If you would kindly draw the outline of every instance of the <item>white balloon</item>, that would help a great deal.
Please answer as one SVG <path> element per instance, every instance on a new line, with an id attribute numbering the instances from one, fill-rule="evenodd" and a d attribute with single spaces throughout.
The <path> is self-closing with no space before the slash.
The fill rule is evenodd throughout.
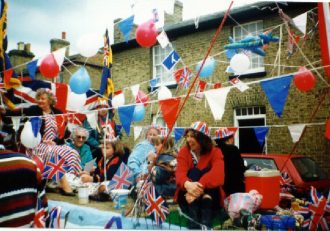
<path id="1" fill-rule="evenodd" d="M 27 148 L 34 148 L 39 144 L 41 140 L 41 136 L 40 132 L 38 132 L 37 137 L 35 137 L 32 130 L 32 126 L 30 121 L 26 121 L 28 122 L 25 122 L 23 129 L 20 136 L 21 143 Z"/>
<path id="2" fill-rule="evenodd" d="M 83 94 L 77 94 L 71 91 L 68 96 L 67 101 L 67 105 L 66 109 L 70 111 L 78 111 L 82 109 L 85 104 L 87 97 L 85 93 Z"/>
<path id="3" fill-rule="evenodd" d="M 234 71 L 237 74 L 242 74 L 246 72 L 249 69 L 250 65 L 250 61 L 249 57 L 244 54 L 239 53 L 241 54 L 236 54 L 231 58 L 230 62 L 230 66 Z"/>
<path id="4" fill-rule="evenodd" d="M 172 94 L 170 90 L 165 86 L 161 86 L 158 92 L 158 100 L 162 100 L 170 98 L 172 98 Z"/>
<path id="5" fill-rule="evenodd" d="M 119 94 L 115 96 L 112 99 L 112 107 L 115 108 L 119 108 L 117 107 L 121 106 L 125 104 L 125 99 L 124 94 Z"/>
<path id="6" fill-rule="evenodd" d="M 100 36 L 96 34 L 86 34 L 79 38 L 79 39 L 77 43 L 77 48 L 79 53 L 84 56 L 86 57 L 90 57 L 94 56 L 103 45 L 103 40 L 101 34 Z"/>

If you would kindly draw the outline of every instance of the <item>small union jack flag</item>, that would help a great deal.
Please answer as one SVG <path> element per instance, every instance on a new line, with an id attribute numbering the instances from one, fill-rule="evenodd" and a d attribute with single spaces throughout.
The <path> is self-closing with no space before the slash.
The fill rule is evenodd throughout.
<path id="1" fill-rule="evenodd" d="M 146 206 L 146 214 L 151 216 L 152 219 L 155 220 L 157 226 L 160 226 L 166 219 L 166 214 L 169 214 L 169 210 L 164 199 L 159 195 L 159 197 L 157 194 L 154 185 L 151 185 L 148 191 L 145 196 L 146 196 L 145 200 Z"/>
<path id="2" fill-rule="evenodd" d="M 62 156 L 55 154 L 57 155 L 53 155 L 47 163 L 43 172 L 43 177 L 49 179 L 51 179 L 58 182 L 64 175 L 68 170 L 69 169 L 66 165 L 65 167 L 65 159 L 61 157 Z"/>
<path id="3" fill-rule="evenodd" d="M 175 75 L 175 79 L 178 84 L 182 87 L 186 89 L 189 88 L 189 81 L 192 79 L 193 75 L 190 69 L 186 67 L 181 69 L 180 69 L 176 71 L 174 75 Z"/>
<path id="4" fill-rule="evenodd" d="M 43 192 L 38 193 L 37 203 L 36 208 L 33 227 L 36 228 L 46 228 L 46 223 L 48 216 L 48 212 L 47 200 L 45 192 L 45 190 L 41 191 Z M 45 201 L 46 199 L 46 203 Z"/>
<path id="5" fill-rule="evenodd" d="M 54 207 L 52 210 L 51 210 L 49 214 L 50 218 L 50 221 L 49 228 L 54 228 L 59 229 L 61 228 L 60 225 L 61 212 L 62 208 L 59 206 Z"/>
<path id="6" fill-rule="evenodd" d="M 286 193 L 286 192 L 290 192 L 295 188 L 292 180 L 290 176 L 287 171 L 286 173 L 285 171 L 281 173 L 281 177 L 280 182 L 281 192 Z"/>
<path id="7" fill-rule="evenodd" d="M 122 162 L 120 166 L 117 170 L 115 174 L 110 181 L 108 185 L 108 189 L 110 190 L 117 189 L 128 189 L 132 183 L 133 181 L 133 175 L 127 166 L 123 163 Z"/>
<path id="8" fill-rule="evenodd" d="M 330 200 L 330 190 L 328 194 L 328 198 L 327 198 L 322 195 L 318 195 L 318 194 L 316 190 L 312 185 L 310 195 L 311 199 L 311 203 L 310 201 L 308 205 L 309 206 L 303 207 L 299 210 L 299 213 L 303 215 L 305 219 L 304 221 L 303 228 L 306 228 L 313 231 L 318 229 L 319 227 L 323 230 L 329 230 L 329 226 Z"/>

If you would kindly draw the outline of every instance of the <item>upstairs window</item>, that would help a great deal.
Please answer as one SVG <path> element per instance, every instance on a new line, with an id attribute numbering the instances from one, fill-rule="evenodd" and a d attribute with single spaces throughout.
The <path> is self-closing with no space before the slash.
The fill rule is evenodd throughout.
<path id="1" fill-rule="evenodd" d="M 259 20 L 261 21 L 249 22 L 251 23 L 242 24 L 233 28 L 233 37 L 235 41 L 236 42 L 237 42 L 243 39 L 247 36 L 257 36 L 261 33 L 263 33 L 263 21 Z M 250 67 L 248 71 L 245 73 L 252 73 L 261 72 L 265 71 L 264 64 L 264 58 L 261 56 L 254 53 L 250 51 L 249 50 L 246 54 L 249 56 L 250 60 Z"/>
<path id="2" fill-rule="evenodd" d="M 157 85 L 158 87 L 160 84 L 169 85 L 176 84 L 176 83 L 173 77 L 174 67 L 171 72 L 170 72 L 163 67 L 162 63 L 163 61 L 173 49 L 171 46 L 166 46 L 168 47 L 163 48 L 159 45 L 155 46 L 154 46 L 152 51 L 153 53 L 153 78 L 159 78 Z"/>

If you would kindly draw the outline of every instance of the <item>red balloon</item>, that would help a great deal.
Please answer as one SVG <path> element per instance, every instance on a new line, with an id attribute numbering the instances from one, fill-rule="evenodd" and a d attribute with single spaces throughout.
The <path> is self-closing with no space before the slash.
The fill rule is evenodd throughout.
<path id="1" fill-rule="evenodd" d="M 330 140 L 330 117 L 327 122 L 325 135 L 328 140 Z"/>
<path id="2" fill-rule="evenodd" d="M 300 70 L 294 75 L 294 82 L 296 86 L 300 91 L 305 92 L 309 91 L 310 90 L 314 87 L 316 83 L 316 79 L 311 71 L 306 68 L 307 67 L 302 66 L 298 69 Z"/>
<path id="3" fill-rule="evenodd" d="M 136 40 L 139 45 L 143 47 L 147 47 L 147 48 L 152 46 L 156 43 L 157 39 L 157 33 L 155 25 L 152 19 L 148 21 L 139 25 L 136 31 Z"/>
<path id="4" fill-rule="evenodd" d="M 55 59 L 53 54 L 52 53 L 48 55 L 42 60 L 42 61 L 40 65 L 39 69 L 42 75 L 47 78 L 52 78 L 56 77 L 59 73 L 60 69 L 58 65 L 56 60 Z"/>

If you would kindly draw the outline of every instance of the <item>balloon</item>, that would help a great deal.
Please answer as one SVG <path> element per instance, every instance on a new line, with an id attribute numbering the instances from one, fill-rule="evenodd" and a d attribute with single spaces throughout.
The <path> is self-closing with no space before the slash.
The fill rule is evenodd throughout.
<path id="1" fill-rule="evenodd" d="M 213 74 L 215 67 L 215 60 L 212 58 L 207 58 L 201 71 L 199 75 L 199 77 L 203 78 L 207 78 L 211 76 Z M 196 72 L 198 72 L 201 66 L 202 62 L 203 61 L 200 61 L 195 68 Z"/>
<path id="2" fill-rule="evenodd" d="M 161 86 L 158 92 L 158 100 L 162 100 L 170 98 L 172 98 L 172 94 L 170 90 L 165 86 Z"/>
<path id="3" fill-rule="evenodd" d="M 91 82 L 90 77 L 85 67 L 82 67 L 72 75 L 69 82 L 70 87 L 73 92 L 77 94 L 81 94 L 86 93 L 89 89 L 91 85 Z"/>
<path id="4" fill-rule="evenodd" d="M 37 137 L 35 137 L 32 130 L 32 126 L 30 121 L 26 121 L 28 122 L 25 122 L 24 127 L 21 133 L 20 138 L 22 144 L 27 148 L 34 148 L 39 144 L 41 140 L 41 136 L 40 132 L 38 132 Z"/>
<path id="5" fill-rule="evenodd" d="M 325 135 L 328 140 L 330 140 L 330 118 L 329 118 L 326 125 L 326 130 Z"/>
<path id="6" fill-rule="evenodd" d="M 136 103 L 144 103 L 144 107 L 145 106 L 149 105 L 147 103 L 149 100 L 149 98 L 143 91 L 139 90 L 136 97 Z"/>
<path id="7" fill-rule="evenodd" d="M 250 66 L 250 62 L 249 57 L 244 54 L 242 54 L 241 53 L 233 56 L 230 61 L 230 66 L 234 71 L 237 74 L 242 74 L 248 70 Z"/>
<path id="8" fill-rule="evenodd" d="M 314 87 L 316 83 L 316 79 L 310 70 L 303 66 L 301 66 L 298 71 L 294 76 L 294 81 L 295 85 L 300 91 L 305 92 L 309 91 L 310 90 Z"/>
<path id="9" fill-rule="evenodd" d="M 59 65 L 58 65 L 54 56 L 52 53 L 51 53 L 46 56 L 46 57 L 42 59 L 39 69 L 42 75 L 47 78 L 52 78 L 56 77 L 59 73 L 60 69 Z"/>
<path id="10" fill-rule="evenodd" d="M 154 20 L 150 20 L 146 22 L 141 24 L 137 27 L 136 34 L 136 40 L 139 45 L 143 47 L 147 47 L 147 48 L 152 46 L 156 43 L 157 39 L 157 33 L 155 25 L 153 21 Z"/>
<path id="11" fill-rule="evenodd" d="M 85 93 L 83 94 L 77 94 L 71 91 L 68 96 L 67 109 L 67 110 L 72 111 L 79 111 L 85 104 L 87 97 Z"/>
<path id="12" fill-rule="evenodd" d="M 132 121 L 139 122 L 143 120 L 145 116 L 145 108 L 143 104 L 137 104 L 135 107 L 133 116 Z"/>
<path id="13" fill-rule="evenodd" d="M 123 93 L 120 94 L 116 95 L 115 95 L 112 100 L 112 106 L 115 108 L 119 108 L 117 107 L 121 106 L 125 104 L 125 98 Z"/>
<path id="14" fill-rule="evenodd" d="M 95 55 L 98 52 L 99 48 L 103 46 L 102 36 L 96 35 L 98 34 L 85 34 L 78 40 L 77 45 L 78 52 L 85 57 L 91 57 Z"/>

